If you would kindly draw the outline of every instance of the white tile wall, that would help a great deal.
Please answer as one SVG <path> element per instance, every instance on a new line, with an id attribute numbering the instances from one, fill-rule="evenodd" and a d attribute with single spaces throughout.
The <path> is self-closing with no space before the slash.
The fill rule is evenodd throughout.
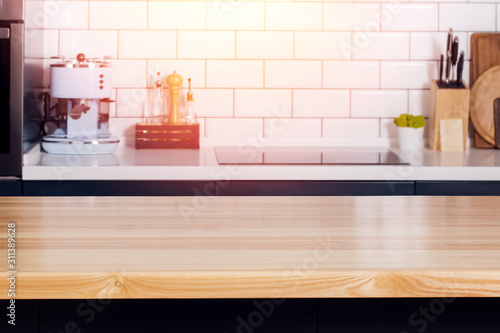
<path id="1" fill-rule="evenodd" d="M 200 2 L 168 1 L 148 1 L 148 29 L 190 29 L 204 29 L 206 22 L 206 2 Z"/>
<path id="2" fill-rule="evenodd" d="M 217 30 L 260 30 L 264 29 L 264 2 L 231 2 L 209 1 L 207 4 L 207 28 Z"/>
<path id="3" fill-rule="evenodd" d="M 146 29 L 147 25 L 147 2 L 141 1 L 89 1 L 89 27 L 92 29 Z"/>
<path id="4" fill-rule="evenodd" d="M 358 3 L 324 3 L 323 19 L 324 29 L 329 30 L 356 31 L 380 31 L 380 4 Z"/>
<path id="5" fill-rule="evenodd" d="M 25 20 L 27 28 L 54 29 L 87 29 L 88 27 L 89 16 L 88 3 L 87 1 L 25 1 Z"/>
<path id="6" fill-rule="evenodd" d="M 235 117 L 275 117 L 277 116 L 286 117 L 291 117 L 292 98 L 292 94 L 291 90 L 273 89 L 237 89 L 235 92 Z"/>
<path id="7" fill-rule="evenodd" d="M 358 118 L 377 118 L 398 117 L 400 114 L 408 112 L 408 94 L 407 90 L 356 90 L 352 92 L 352 97 L 351 116 Z"/>
<path id="8" fill-rule="evenodd" d="M 380 88 L 380 62 L 376 61 L 323 61 L 323 88 L 367 88 Z"/>
<path id="9" fill-rule="evenodd" d="M 236 37 L 236 58 L 241 59 L 293 59 L 294 45 L 294 39 L 293 32 L 261 31 L 238 31 Z"/>
<path id="10" fill-rule="evenodd" d="M 112 58 L 117 58 L 118 52 L 118 32 L 111 30 L 61 30 L 59 37 L 59 52 L 52 55 L 54 56 L 58 55 L 75 58 L 78 53 L 84 53 L 89 58 L 96 58 L 104 56 L 108 56 Z"/>
<path id="11" fill-rule="evenodd" d="M 416 4 L 389 3 L 382 5 L 381 25 L 383 30 L 390 31 L 436 31 L 438 27 L 438 4 L 434 3 Z"/>
<path id="12" fill-rule="evenodd" d="M 323 119 L 323 137 L 330 138 L 336 138 L 340 139 L 344 138 L 353 139 L 371 139 L 379 137 L 379 120 L 373 119 Z"/>
<path id="13" fill-rule="evenodd" d="M 450 27 L 457 31 L 495 31 L 496 25 L 496 14 L 495 12 L 496 8 L 495 4 L 472 4 L 440 4 L 439 26 L 439 30 L 443 31 L 447 31 Z"/>
<path id="14" fill-rule="evenodd" d="M 178 34 L 178 56 L 182 59 L 234 59 L 235 55 L 235 32 L 229 31 L 180 31 Z"/>
<path id="15" fill-rule="evenodd" d="M 124 59 L 129 58 L 133 59 L 150 58 L 176 58 L 176 47 L 177 39 L 175 31 L 150 31 L 122 30 L 119 34 L 119 57 Z M 156 43 L 151 43 L 151 41 L 156 41 Z"/>
<path id="16" fill-rule="evenodd" d="M 453 28 L 469 60 L 469 37 L 473 32 L 500 31 L 500 7 L 495 0 L 358 0 L 348 1 L 326 0 L 276 0 L 234 1 L 94 0 L 86 1 L 26 0 L 26 47 L 27 65 L 38 68 L 38 75 L 28 79 L 38 86 L 48 86 L 50 57 L 55 55 L 74 56 L 82 51 L 89 57 L 110 56 L 114 71 L 114 91 L 117 101 L 112 124 L 118 135 L 133 135 L 133 125 L 142 115 L 142 107 L 148 87 L 152 87 L 158 71 L 162 80 L 175 70 L 184 77 L 182 93 L 186 93 L 187 79 L 191 78 L 202 129 L 202 137 L 246 140 L 263 135 L 263 131 L 278 138 L 312 138 L 359 139 L 392 138 L 396 135 L 391 119 L 405 112 L 429 116 L 429 81 L 437 78 L 437 64 L 440 54 L 445 52 L 446 30 Z M 288 126 L 277 134 L 268 132 L 276 120 Z M 464 80 L 468 80 L 469 61 L 465 61 Z"/>
<path id="17" fill-rule="evenodd" d="M 293 117 L 300 117 L 304 118 L 313 117 L 322 117 L 326 118 L 335 117 L 343 117 L 348 118 L 350 113 L 350 90 L 337 90 L 325 89 L 321 90 L 311 89 L 295 89 L 293 92 Z"/>
<path id="18" fill-rule="evenodd" d="M 322 3 L 282 2 L 267 2 L 265 5 L 265 28 L 269 30 L 321 30 Z"/>
<path id="19" fill-rule="evenodd" d="M 265 88 L 321 88 L 322 65 L 320 61 L 286 61 L 270 60 L 265 62 Z"/>
<path id="20" fill-rule="evenodd" d="M 257 60 L 207 60 L 206 69 L 206 73 L 207 77 L 206 82 L 206 87 L 221 88 L 263 88 L 264 77 L 263 72 L 264 65 L 263 61 Z"/>
<path id="21" fill-rule="evenodd" d="M 25 29 L 25 56 L 28 58 L 49 58 L 53 56 L 57 56 L 59 53 L 59 30 L 47 30 Z"/>
<path id="22" fill-rule="evenodd" d="M 286 119 L 284 122 L 283 119 L 271 118 L 264 119 L 265 137 L 268 138 L 320 138 L 321 136 L 322 128 L 321 119 Z"/>
<path id="23" fill-rule="evenodd" d="M 428 89 L 430 85 L 431 80 L 437 78 L 438 72 L 437 62 L 431 61 L 414 61 L 410 62 L 402 61 L 395 62 L 391 61 L 383 61 L 381 64 L 381 87 L 385 89 Z"/>
<path id="24" fill-rule="evenodd" d="M 408 60 L 410 51 L 409 33 L 375 32 L 366 33 L 364 32 L 355 32 L 353 35 L 353 46 L 352 55 L 353 59 L 357 59 L 372 60 L 376 59 L 387 60 Z"/>
<path id="25" fill-rule="evenodd" d="M 339 59 L 343 60 L 351 58 L 351 32 L 311 32 L 297 31 L 295 34 L 295 59 Z"/>

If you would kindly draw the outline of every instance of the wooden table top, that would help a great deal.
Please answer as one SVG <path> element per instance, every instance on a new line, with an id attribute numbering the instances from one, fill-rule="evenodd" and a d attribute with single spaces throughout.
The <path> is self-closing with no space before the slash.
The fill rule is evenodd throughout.
<path id="1" fill-rule="evenodd" d="M 16 298 L 241 298 L 274 297 L 415 297 L 500 296 L 500 197 L 406 197 L 28 197 L 0 197 L 0 299 L 7 299 L 7 224 L 16 222 Z"/>

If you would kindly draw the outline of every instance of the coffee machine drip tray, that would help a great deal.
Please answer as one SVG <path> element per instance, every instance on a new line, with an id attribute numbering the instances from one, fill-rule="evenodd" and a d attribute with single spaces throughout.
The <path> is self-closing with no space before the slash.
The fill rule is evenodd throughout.
<path id="1" fill-rule="evenodd" d="M 409 163 L 400 158 L 398 155 L 385 148 L 369 147 L 257 147 L 216 147 L 215 150 L 217 159 L 219 165 L 408 165 Z"/>
<path id="2" fill-rule="evenodd" d="M 119 139 L 115 137 L 111 136 L 80 137 L 69 137 L 63 134 L 60 135 L 56 134 L 44 136 L 42 139 L 42 146 L 45 151 L 52 154 L 91 155 L 110 154 L 118 147 Z"/>

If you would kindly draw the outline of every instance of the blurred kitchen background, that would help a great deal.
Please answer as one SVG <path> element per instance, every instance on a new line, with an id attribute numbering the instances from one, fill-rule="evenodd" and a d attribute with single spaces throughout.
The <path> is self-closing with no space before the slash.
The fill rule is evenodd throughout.
<path id="1" fill-rule="evenodd" d="M 280 118 L 288 125 L 270 134 L 278 140 L 292 141 L 323 138 L 333 140 L 387 144 L 396 137 L 396 127 L 391 123 L 401 112 L 427 116 L 429 111 L 429 83 L 438 77 L 438 58 L 445 52 L 447 31 L 452 28 L 466 53 L 464 79 L 468 83 L 469 69 L 469 42 L 471 33 L 500 31 L 499 8 L 497 2 L 484 0 L 430 2 L 417 0 L 412 2 L 258 1 L 25 1 L 27 66 L 39 68 L 39 72 L 29 78 L 36 87 L 45 88 L 50 84 L 49 67 L 52 56 L 74 57 L 82 51 L 88 58 L 109 56 L 113 65 L 115 105 L 111 109 L 110 126 L 114 134 L 121 137 L 134 135 L 134 125 L 141 120 L 147 89 L 153 87 L 157 71 L 161 72 L 163 80 L 175 70 L 185 78 L 183 87 L 187 88 L 187 78 L 192 78 L 202 138 L 226 141 L 243 140 L 260 135 L 273 124 L 273 119 Z"/>

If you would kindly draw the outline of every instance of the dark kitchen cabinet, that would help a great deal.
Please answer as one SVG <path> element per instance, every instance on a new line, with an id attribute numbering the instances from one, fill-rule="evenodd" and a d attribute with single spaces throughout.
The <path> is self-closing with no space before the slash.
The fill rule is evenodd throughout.
<path id="1" fill-rule="evenodd" d="M 14 307 L 15 314 L 14 312 L 15 325 L 9 324 L 11 311 L 8 307 L 12 308 L 9 300 L 0 300 L 1 317 L 0 324 L 0 332 L 17 333 L 37 333 L 37 300 L 16 300 Z"/>
<path id="2" fill-rule="evenodd" d="M 462 333 L 478 332 L 485 333 L 498 332 L 500 325 L 500 298 L 414 298 L 410 299 L 318 299 L 318 333 L 385 333 L 389 332 L 400 333 L 441 333 L 445 332 Z"/>
<path id="3" fill-rule="evenodd" d="M 235 332 L 284 333 L 316 333 L 316 301 L 312 299 L 289 299 L 283 300 L 253 299 L 173 300 L 153 300 L 39 300 L 39 333 L 72 332 L 91 332 L 95 333 L 124 332 L 173 332 L 178 333 L 211 332 L 231 333 Z"/>
<path id="4" fill-rule="evenodd" d="M 211 181 L 106 181 L 99 181 L 95 180 L 83 181 L 70 181 L 23 181 L 23 192 L 25 196 L 192 196 L 196 195 L 213 196 L 215 191 L 215 184 Z"/>
<path id="5" fill-rule="evenodd" d="M 416 195 L 423 195 L 430 196 L 428 195 L 445 196 L 496 196 L 500 195 L 500 181 L 416 181 Z"/>
<path id="6" fill-rule="evenodd" d="M 224 182 L 220 181 L 216 183 L 216 195 L 225 196 L 361 196 L 392 195 L 415 195 L 415 183 L 411 181 L 402 181 L 398 182 L 392 181 L 230 181 Z"/>
<path id="7" fill-rule="evenodd" d="M 21 196 L 22 194 L 22 183 L 19 179 L 19 181 L 13 180 L 0 180 L 0 196 Z"/>

